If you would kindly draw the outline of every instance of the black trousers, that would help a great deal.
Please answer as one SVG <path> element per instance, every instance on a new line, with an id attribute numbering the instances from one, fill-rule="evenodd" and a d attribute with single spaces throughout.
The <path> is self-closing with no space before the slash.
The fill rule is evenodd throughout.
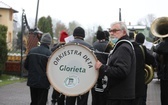
<path id="1" fill-rule="evenodd" d="M 160 89 L 161 93 L 161 105 L 168 105 L 168 80 L 162 80 L 161 78 L 160 83 L 160 87 L 161 91 Z"/>
<path id="2" fill-rule="evenodd" d="M 129 99 L 125 100 L 121 99 L 123 100 L 117 99 L 109 99 L 111 100 L 107 100 L 107 104 L 105 105 L 135 105 L 133 103 L 134 99 Z"/>
<path id="3" fill-rule="evenodd" d="M 148 85 L 145 85 L 145 94 L 143 98 L 143 102 L 142 105 L 146 105 L 147 97 L 147 95 Z"/>
<path id="4" fill-rule="evenodd" d="M 136 97 L 136 99 L 134 99 L 133 104 L 134 105 L 143 105 L 143 103 L 144 97 Z"/>
<path id="5" fill-rule="evenodd" d="M 87 105 L 88 101 L 88 98 L 89 92 L 86 93 L 80 96 L 75 97 L 71 97 L 67 96 L 66 99 L 66 105 L 75 105 L 76 101 L 77 98 L 77 105 Z"/>
<path id="6" fill-rule="evenodd" d="M 106 105 L 107 97 L 107 96 L 106 92 L 98 92 L 94 90 L 96 89 L 92 88 L 92 105 Z"/>
<path id="7" fill-rule="evenodd" d="M 30 87 L 30 91 L 31 101 L 30 105 L 46 105 L 48 97 L 48 89 L 40 88 L 36 88 Z"/>
<path id="8" fill-rule="evenodd" d="M 64 95 L 59 93 L 59 92 L 54 89 L 53 88 L 52 98 L 51 102 L 55 104 L 57 101 L 57 105 L 64 105 L 65 96 Z"/>

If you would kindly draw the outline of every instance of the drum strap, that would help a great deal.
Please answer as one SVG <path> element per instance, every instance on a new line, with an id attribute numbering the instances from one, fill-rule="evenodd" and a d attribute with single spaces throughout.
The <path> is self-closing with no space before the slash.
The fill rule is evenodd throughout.
<path id="1" fill-rule="evenodd" d="M 105 92 L 109 89 L 107 89 L 108 81 L 108 77 L 106 75 L 102 78 L 101 83 L 102 81 L 102 87 L 101 88 L 97 86 L 99 85 L 97 85 L 95 87 L 95 91 L 100 92 Z M 111 53 L 112 55 L 113 53 L 116 49 L 117 47 L 115 46 L 118 46 L 122 44 L 124 42 L 129 43 L 131 46 L 134 52 L 134 48 L 132 44 L 129 40 L 121 40 L 119 41 L 118 41 L 114 47 L 113 51 L 112 49 L 111 51 L 109 55 L 108 54 L 108 59 L 106 65 L 108 64 Z"/>
<path id="2" fill-rule="evenodd" d="M 132 43 L 128 40 L 122 39 L 124 40 L 119 40 L 115 45 L 113 49 L 112 51 L 111 49 L 109 56 L 108 54 L 108 59 L 106 65 L 108 65 L 110 56 L 111 56 L 116 49 L 118 45 L 119 45 L 124 42 L 129 43 L 131 46 L 134 52 L 134 48 Z"/>

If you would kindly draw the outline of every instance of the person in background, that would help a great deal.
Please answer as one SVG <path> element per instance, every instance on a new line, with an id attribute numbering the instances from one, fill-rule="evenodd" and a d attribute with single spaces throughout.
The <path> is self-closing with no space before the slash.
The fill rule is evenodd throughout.
<path id="1" fill-rule="evenodd" d="M 41 43 L 40 42 L 41 38 L 43 34 L 44 33 L 37 28 L 34 29 L 34 34 L 38 39 L 37 47 L 38 45 L 39 47 Z"/>
<path id="2" fill-rule="evenodd" d="M 59 40 L 59 42 L 55 44 L 54 45 L 52 49 L 51 50 L 52 52 L 56 50 L 58 48 L 63 45 L 65 45 L 65 38 L 67 38 L 69 36 L 67 32 L 64 30 L 63 29 L 60 33 Z"/>
<path id="3" fill-rule="evenodd" d="M 113 48 L 114 47 L 114 43 L 113 43 L 110 41 L 109 40 L 110 35 L 109 32 L 105 30 L 106 31 L 102 31 L 105 33 L 105 40 L 108 41 L 107 51 L 105 52 L 110 52 L 112 50 L 111 47 Z M 109 50 L 108 51 L 108 49 L 109 49 Z"/>
<path id="4" fill-rule="evenodd" d="M 105 32 L 101 31 L 97 31 L 96 35 L 97 41 L 96 40 L 93 44 L 94 49 L 100 53 L 95 53 L 97 57 L 98 60 L 99 58 L 100 62 L 103 62 L 101 63 L 106 64 L 107 62 L 108 54 L 108 52 L 109 54 L 112 49 L 112 45 L 110 48 L 109 45 L 110 47 L 109 43 L 110 45 L 109 41 L 106 40 L 107 37 L 106 36 Z M 106 93 L 105 89 L 106 85 L 105 77 L 99 77 L 97 82 L 95 86 L 92 89 L 92 105 L 106 105 Z"/>
<path id="5" fill-rule="evenodd" d="M 108 31 L 104 30 L 106 31 L 102 31 L 105 33 L 105 40 L 108 41 L 109 41 L 109 36 L 110 36 Z"/>
<path id="6" fill-rule="evenodd" d="M 161 105 L 168 105 L 168 37 L 165 37 L 160 43 L 153 48 L 153 51 L 157 53 L 158 59 L 158 67 L 157 71 L 158 69 L 158 74 L 159 74 L 158 76 L 160 80 L 160 92 L 161 90 L 160 94 L 161 100 Z"/>
<path id="7" fill-rule="evenodd" d="M 52 104 L 50 105 L 55 105 L 57 102 L 57 105 L 64 105 L 65 95 L 61 94 L 56 90 L 53 88 L 52 97 L 52 101 L 51 99 Z M 65 45 L 65 38 L 68 37 L 68 33 L 67 32 L 63 30 L 63 31 L 60 32 L 59 43 L 58 43 L 50 50 L 53 52 L 58 48 L 63 45 Z"/>
<path id="8" fill-rule="evenodd" d="M 48 91 L 50 87 L 50 84 L 47 77 L 46 72 L 46 68 L 48 60 L 52 52 L 49 49 L 49 47 L 52 41 L 52 38 L 50 34 L 48 33 L 44 33 L 42 36 L 41 41 L 40 39 L 41 45 L 36 47 L 35 47 L 30 50 L 25 60 L 24 65 L 25 69 L 27 69 L 28 73 L 28 77 L 27 84 L 30 88 L 30 91 L 31 101 L 30 105 L 46 105 L 48 98 Z"/>
<path id="9" fill-rule="evenodd" d="M 137 35 L 136 40 L 135 42 L 134 33 L 132 32 L 130 32 L 129 35 L 130 40 L 132 43 L 133 44 L 136 56 L 136 75 L 135 90 L 135 95 L 136 97 L 134 101 L 134 105 L 143 105 L 142 102 L 143 104 L 143 99 L 145 95 L 145 69 L 144 71 L 145 67 L 145 57 L 146 53 L 145 56 L 143 52 L 144 49 L 142 45 L 144 39 L 143 35 L 140 39 L 139 36 L 140 38 L 140 34 Z"/>
<path id="10" fill-rule="evenodd" d="M 129 32 L 129 37 L 131 42 L 134 42 L 135 41 L 134 36 L 134 32 L 130 31 Z"/>
<path id="11" fill-rule="evenodd" d="M 111 36 L 117 40 L 113 49 L 114 50 L 110 52 L 107 62 L 107 64 L 102 64 L 98 59 L 95 65 L 96 70 L 99 70 L 99 76 L 105 75 L 108 77 L 107 94 L 107 101 L 106 105 L 133 105 L 133 101 L 135 98 L 135 85 L 136 67 L 136 59 L 134 49 L 132 44 L 129 40 L 128 33 L 129 35 L 128 30 L 124 22 L 116 22 L 112 24 L 109 30 Z"/>
<path id="12" fill-rule="evenodd" d="M 34 33 L 37 37 L 39 41 L 40 41 L 43 34 L 42 30 L 41 32 L 38 28 L 36 29 L 35 29 Z"/>
<path id="13" fill-rule="evenodd" d="M 152 67 L 156 67 L 156 64 L 154 56 L 152 54 L 148 53 L 147 48 L 144 46 L 143 45 L 145 38 L 145 37 L 142 33 L 138 33 L 134 39 L 134 34 L 132 33 L 130 33 L 130 39 L 132 40 L 132 44 L 133 44 L 136 56 L 136 74 L 135 91 L 136 99 L 134 101 L 134 105 L 146 105 L 147 89 L 147 84 L 145 84 L 145 64 L 152 65 L 154 66 Z"/>
<path id="14" fill-rule="evenodd" d="M 78 43 L 83 45 L 87 47 L 92 50 L 94 50 L 93 46 L 92 46 L 86 42 L 84 40 L 85 36 L 85 32 L 83 28 L 81 27 L 76 27 L 73 32 L 74 40 L 73 40 L 70 42 L 68 43 Z M 87 105 L 88 101 L 88 99 L 89 91 L 84 94 L 79 96 L 67 96 L 66 99 L 66 105 L 75 105 L 77 99 L 77 105 Z"/>

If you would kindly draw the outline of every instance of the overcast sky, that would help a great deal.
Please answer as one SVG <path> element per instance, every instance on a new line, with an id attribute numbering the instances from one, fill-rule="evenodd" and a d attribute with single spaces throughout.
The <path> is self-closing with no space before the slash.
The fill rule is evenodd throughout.
<path id="1" fill-rule="evenodd" d="M 122 21 L 123 21 L 128 25 L 130 21 L 132 25 L 135 25 L 140 19 L 144 18 L 149 14 L 153 14 L 157 17 L 166 16 L 168 16 L 168 0 L 39 0 L 39 4 L 38 18 L 45 16 L 51 15 L 52 19 L 59 20 L 60 20 L 66 24 L 70 23 L 69 22 L 74 20 L 81 24 L 84 28 L 93 27 L 99 25 L 100 25 L 105 28 L 108 28 L 112 22 L 120 20 L 119 19 L 119 8 L 121 8 L 122 17 Z M 16 15 L 20 16 L 22 13 L 22 9 L 25 9 L 26 17 L 27 15 L 28 20 L 33 19 L 34 21 L 36 16 L 37 2 L 38 0 L 0 0 L 2 1 L 15 9 L 20 12 Z"/>

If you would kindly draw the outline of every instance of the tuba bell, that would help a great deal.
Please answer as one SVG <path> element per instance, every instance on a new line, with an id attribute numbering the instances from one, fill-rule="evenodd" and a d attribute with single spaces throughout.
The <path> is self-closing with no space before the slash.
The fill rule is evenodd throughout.
<path id="1" fill-rule="evenodd" d="M 151 31 L 153 35 L 157 37 L 162 38 L 168 37 L 168 17 L 160 17 L 156 19 L 152 22 L 151 27 Z"/>

